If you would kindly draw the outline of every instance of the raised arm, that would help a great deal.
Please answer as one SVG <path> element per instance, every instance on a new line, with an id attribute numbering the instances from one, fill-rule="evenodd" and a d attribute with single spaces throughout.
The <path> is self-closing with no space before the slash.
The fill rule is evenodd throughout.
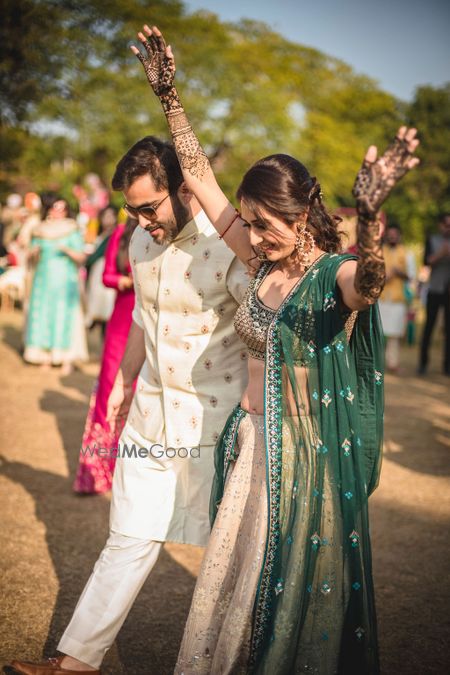
<path id="1" fill-rule="evenodd" d="M 135 46 L 130 47 L 141 62 L 153 91 L 160 100 L 165 114 L 186 184 L 198 200 L 208 217 L 227 244 L 244 263 L 254 257 L 247 232 L 242 226 L 244 221 L 240 218 L 235 209 L 218 185 L 209 161 L 187 118 L 174 83 L 175 63 L 171 47 L 166 45 L 161 32 L 154 26 L 151 30 L 146 24 L 143 29 L 145 33 L 139 32 L 138 36 L 145 50 L 145 55 Z"/>
<path id="2" fill-rule="evenodd" d="M 405 174 L 419 163 L 419 159 L 412 156 L 419 143 L 416 137 L 416 129 L 401 127 L 394 140 L 383 155 L 377 159 L 377 150 L 374 145 L 369 148 L 361 168 L 357 175 L 353 189 L 358 214 L 357 235 L 359 258 L 357 262 L 350 261 L 342 265 L 337 276 L 337 281 L 341 291 L 344 304 L 352 310 L 361 310 L 376 302 L 383 288 L 385 281 L 385 268 L 382 250 L 382 235 L 378 214 L 381 207 L 395 185 Z"/>

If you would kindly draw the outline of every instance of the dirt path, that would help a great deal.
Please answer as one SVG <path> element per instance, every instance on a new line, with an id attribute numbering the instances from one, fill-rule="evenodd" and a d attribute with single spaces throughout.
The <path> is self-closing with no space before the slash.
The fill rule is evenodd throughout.
<path id="1" fill-rule="evenodd" d="M 2 339 L 0 346 L 0 408 L 2 420 L 0 482 L 2 520 L 0 666 L 14 657 L 37 659 L 52 654 L 107 536 L 109 500 L 105 497 L 76 497 L 71 491 L 89 395 L 98 366 L 93 362 L 69 377 L 61 377 L 56 369 L 44 374 L 37 368 L 24 365 L 19 354 L 21 314 L 4 313 L 0 315 Z M 381 484 L 371 500 L 373 548 L 383 674 L 396 675 L 449 674 L 448 646 L 449 548 L 448 527 L 450 512 L 449 485 L 450 409 L 449 380 L 433 372 L 425 380 L 414 375 L 415 351 L 404 350 L 405 374 L 401 377 L 387 376 L 386 449 Z M 203 550 L 197 547 L 168 544 L 138 598 L 116 642 L 104 661 L 104 673 L 118 675 L 167 675 L 172 672 Z"/>

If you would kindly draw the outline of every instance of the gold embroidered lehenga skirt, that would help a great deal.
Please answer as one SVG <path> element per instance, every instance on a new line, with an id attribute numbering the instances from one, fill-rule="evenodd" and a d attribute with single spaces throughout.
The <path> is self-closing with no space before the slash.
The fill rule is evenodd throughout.
<path id="1" fill-rule="evenodd" d="M 199 574 L 175 670 L 175 675 L 243 675 L 251 671 L 249 664 L 255 605 L 266 549 L 268 530 L 268 510 L 264 416 L 246 413 L 242 409 L 234 449 L 235 461 L 230 461 L 223 494 Z M 342 524 L 339 518 L 339 508 L 326 471 L 323 489 L 323 505 L 320 528 L 324 545 L 318 558 L 310 590 L 302 634 L 298 642 L 295 672 L 337 673 L 345 610 L 348 603 L 350 582 L 347 567 L 339 543 L 342 537 Z M 294 624 L 302 612 L 298 591 L 303 581 L 308 546 L 293 547 L 290 565 L 282 591 L 283 605 L 275 627 L 276 642 L 271 643 L 267 663 L 257 671 L 273 674 L 274 663 L 280 664 L 282 657 L 278 651 L 292 647 Z M 300 448 L 293 443 L 292 422 L 299 423 L 299 418 L 284 418 L 282 432 L 282 469 L 283 475 L 282 510 L 286 515 L 292 507 L 283 500 L 295 501 L 301 491 L 305 497 L 313 488 L 314 482 L 311 478 L 312 463 L 305 448 Z M 282 538 L 289 540 L 291 535 L 299 542 L 309 542 L 309 517 L 299 517 L 294 531 L 288 518 L 281 520 Z M 299 463 L 303 466 L 303 478 L 301 488 L 294 480 L 294 466 Z M 304 416 L 300 424 L 312 435 L 313 425 L 310 417 Z M 330 602 L 329 594 L 332 586 L 338 591 Z M 316 639 L 319 630 L 321 638 Z"/>
<path id="2" fill-rule="evenodd" d="M 240 423 L 237 438 L 237 458 L 228 471 L 224 494 L 205 554 L 195 589 L 175 671 L 178 675 L 243 673 L 247 671 L 252 625 L 253 608 L 264 555 L 267 533 L 267 509 L 266 468 L 264 442 L 264 419 L 262 415 L 247 414 Z"/>
<path id="3" fill-rule="evenodd" d="M 249 672 L 259 675 L 293 675 L 307 672 L 316 675 L 376 675 L 379 671 L 367 499 L 378 483 L 382 447 L 383 375 L 383 342 L 377 307 L 360 312 L 349 343 L 336 294 L 336 272 L 348 256 L 324 255 L 308 277 L 291 293 L 270 326 L 267 337 L 264 398 L 265 417 L 247 414 L 238 405 L 229 417 L 215 449 L 215 472 L 211 501 L 211 515 L 214 525 L 197 583 L 176 667 L 176 674 L 240 675 Z"/>

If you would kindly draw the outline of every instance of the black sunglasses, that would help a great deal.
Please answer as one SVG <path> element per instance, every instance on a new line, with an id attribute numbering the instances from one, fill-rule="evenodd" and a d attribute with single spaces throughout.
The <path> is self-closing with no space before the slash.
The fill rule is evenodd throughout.
<path id="1" fill-rule="evenodd" d="M 167 194 L 161 201 L 153 206 L 151 205 L 145 205 L 141 207 L 133 207 L 126 203 L 123 206 L 123 208 L 128 215 L 137 220 L 140 214 L 148 220 L 153 220 L 157 214 L 157 210 L 162 203 L 171 195 Z"/>

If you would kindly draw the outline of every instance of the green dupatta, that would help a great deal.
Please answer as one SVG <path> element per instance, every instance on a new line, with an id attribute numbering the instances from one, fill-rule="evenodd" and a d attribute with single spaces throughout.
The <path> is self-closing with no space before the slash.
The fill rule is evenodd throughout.
<path id="1" fill-rule="evenodd" d="M 282 304 L 269 329 L 266 352 L 265 385 L 265 423 L 268 514 L 268 530 L 266 548 L 254 610 L 252 644 L 249 672 L 267 675 L 301 673 L 373 675 L 379 671 L 368 518 L 368 497 L 377 485 L 381 465 L 383 398 L 383 341 L 377 306 L 359 312 L 349 342 L 345 330 L 345 319 L 340 308 L 336 276 L 339 265 L 355 256 L 324 254 L 308 271 Z M 222 495 L 228 466 L 235 457 L 234 450 L 238 425 L 245 413 L 238 406 L 230 417 L 216 448 L 216 473 L 211 500 L 212 520 Z M 258 274 L 266 274 L 270 266 L 264 265 Z"/>

